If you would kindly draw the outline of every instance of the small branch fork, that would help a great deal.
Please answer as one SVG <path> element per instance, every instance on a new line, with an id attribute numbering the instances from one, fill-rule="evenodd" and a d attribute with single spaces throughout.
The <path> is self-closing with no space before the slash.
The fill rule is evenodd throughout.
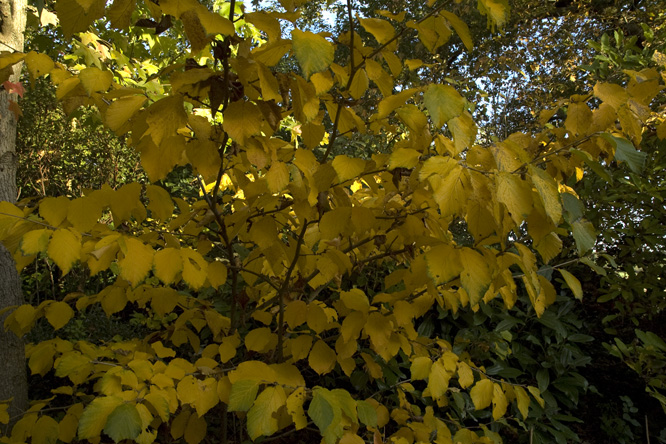
<path id="1" fill-rule="evenodd" d="M 354 31 L 351 0 L 347 0 L 347 18 L 349 23 L 350 35 L 349 45 L 350 51 L 350 75 L 345 89 L 349 90 L 355 75 L 359 70 L 365 66 L 365 60 L 374 57 L 380 53 L 388 46 L 395 41 L 399 39 L 407 33 L 415 29 L 404 27 L 390 39 L 381 45 L 367 56 L 362 59 L 358 64 L 355 64 L 354 51 Z M 331 152 L 336 140 L 339 135 L 338 129 L 343 104 L 339 102 L 333 122 L 333 127 L 327 148 L 320 162 L 325 163 Z M 441 11 L 446 6 L 447 2 L 445 1 L 416 22 L 419 24 Z"/>

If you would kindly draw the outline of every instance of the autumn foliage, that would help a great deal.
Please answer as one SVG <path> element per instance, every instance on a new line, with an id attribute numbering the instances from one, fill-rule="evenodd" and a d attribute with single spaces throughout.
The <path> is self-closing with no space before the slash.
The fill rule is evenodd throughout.
<path id="1" fill-rule="evenodd" d="M 110 276 L 108 285 L 97 293 L 75 293 L 14 309 L 4 325 L 17 335 L 26 335 L 38 322 L 48 322 L 56 332 L 86 308 L 98 303 L 109 317 L 132 309 L 162 325 L 144 337 L 95 343 L 56 338 L 27 345 L 26 356 L 30 372 L 57 381 L 50 398 L 36 401 L 1 441 L 34 444 L 133 440 L 141 444 L 178 440 L 198 444 L 209 436 L 224 443 L 267 438 L 331 443 L 496 443 L 504 430 L 523 431 L 540 418 L 545 402 L 535 382 L 495 376 L 444 339 L 419 329 L 423 316 L 434 310 L 475 312 L 497 298 L 510 311 L 521 294 L 528 296 L 531 315 L 540 317 L 565 287 L 578 299 L 584 298 L 580 280 L 554 261 L 565 242 L 573 242 L 580 256 L 593 248 L 597 234 L 571 184 L 584 178 L 583 171 L 614 159 L 640 172 L 645 156 L 640 150 L 643 126 L 655 119 L 648 105 L 663 83 L 656 70 L 633 71 L 626 85 L 599 82 L 586 94 L 563 99 L 542 113 L 540 132 L 514 134 L 489 146 L 477 146 L 472 106 L 452 83 L 428 83 L 397 89 L 394 81 L 403 72 L 420 70 L 424 62 L 395 56 L 399 40 L 410 35 L 432 52 L 456 38 L 469 50 L 474 45 L 465 21 L 434 1 L 418 22 L 382 11 L 377 17 L 353 18 L 350 6 L 348 31 L 336 36 L 297 28 L 301 0 L 281 0 L 282 10 L 247 12 L 233 1 L 209 8 L 192 0 L 57 0 L 55 9 L 64 37 L 76 36 L 88 63 L 70 64 L 36 52 L 2 54 L 0 68 L 23 62 L 31 79 L 48 76 L 66 110 L 96 106 L 106 126 L 136 148 L 150 182 L 91 190 L 78 198 L 59 197 L 0 204 L 0 238 L 12 253 L 19 270 L 45 255 L 66 274 L 76 266 L 93 276 Z M 174 47 L 160 46 L 159 40 L 136 42 L 137 52 L 188 51 L 187 60 L 134 59 L 127 42 L 99 37 L 107 31 L 120 35 L 139 25 L 172 34 Z M 393 138 L 392 152 L 365 158 L 346 156 L 344 143 L 352 134 Z M 163 182 L 173 170 L 189 166 L 199 189 L 198 200 L 170 194 Z M 509 13 L 505 1 L 479 0 L 479 9 L 493 29 L 501 29 Z M 378 285 L 368 288 L 352 284 L 349 276 L 379 269 Z M 544 264 L 552 264 L 562 286 L 538 272 Z M 451 232 L 452 223 L 462 226 L 471 241 L 463 242 Z M 566 113 L 563 126 L 547 123 L 556 112 Z M 0 424 L 9 422 L 5 404 L 0 404 Z"/>

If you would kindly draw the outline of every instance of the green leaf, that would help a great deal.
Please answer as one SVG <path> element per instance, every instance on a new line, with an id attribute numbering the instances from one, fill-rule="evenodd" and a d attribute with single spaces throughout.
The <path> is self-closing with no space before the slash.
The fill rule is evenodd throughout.
<path id="1" fill-rule="evenodd" d="M 99 437 L 107 422 L 108 417 L 114 412 L 117 407 L 123 403 L 122 398 L 115 396 L 108 396 L 94 399 L 84 410 L 79 420 L 78 435 L 78 439 L 91 439 Z"/>
<path id="2" fill-rule="evenodd" d="M 323 435 L 333 421 L 335 414 L 332 406 L 323 394 L 324 390 L 328 391 L 320 387 L 316 387 L 313 391 L 313 398 L 308 409 L 308 415 L 319 429 Z"/>
<path id="3" fill-rule="evenodd" d="M 286 404 L 286 396 L 284 390 L 281 386 L 272 386 L 265 389 L 257 398 L 251 409 L 247 413 L 247 425 L 249 437 L 253 440 L 260 436 L 269 436 L 278 431 L 278 418 L 277 411 Z"/>
<path id="4" fill-rule="evenodd" d="M 596 242 L 596 233 L 593 225 L 588 220 L 581 219 L 571 224 L 573 236 L 574 237 L 579 255 L 583 255 L 593 248 Z"/>
<path id="5" fill-rule="evenodd" d="M 442 126 L 451 119 L 462 114 L 465 102 L 462 96 L 450 85 L 444 85 L 434 84 L 429 86 L 423 96 L 424 104 L 430 115 L 434 126 L 438 128 Z"/>
<path id="6" fill-rule="evenodd" d="M 260 382 L 255 380 L 247 379 L 249 380 L 241 380 L 232 384 L 229 400 L 228 411 L 245 411 L 249 410 L 256 398 Z"/>
<path id="7" fill-rule="evenodd" d="M 358 417 L 360 421 L 368 427 L 377 427 L 377 413 L 373 406 L 365 401 L 361 400 L 356 402 L 357 406 Z"/>
<path id="8" fill-rule="evenodd" d="M 632 172 L 638 174 L 642 172 L 645 166 L 647 155 L 646 153 L 637 151 L 631 142 L 626 139 L 614 136 L 605 132 L 601 137 L 610 143 L 615 147 L 615 160 L 626 162 Z"/>
<path id="9" fill-rule="evenodd" d="M 132 440 L 138 437 L 141 432 L 142 421 L 135 404 L 125 403 L 118 406 L 108 417 L 104 431 L 109 436 L 117 443 L 120 441 L 128 439 Z"/>
<path id="10" fill-rule="evenodd" d="M 297 29 L 291 31 L 293 51 L 303 71 L 306 78 L 316 72 L 322 71 L 330 66 L 333 61 L 334 51 L 334 45 L 321 36 L 308 31 L 303 32 Z"/>

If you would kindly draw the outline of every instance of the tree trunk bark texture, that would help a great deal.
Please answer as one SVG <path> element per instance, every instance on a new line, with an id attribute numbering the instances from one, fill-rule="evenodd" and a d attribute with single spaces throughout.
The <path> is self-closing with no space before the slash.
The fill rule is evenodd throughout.
<path id="1" fill-rule="evenodd" d="M 22 339 L 4 329 L 4 319 L 3 315 L 0 319 L 0 401 L 12 398 L 9 410 L 10 425 L 28 408 L 28 393 L 24 344 Z M 16 178 L 17 157 L 15 152 L 16 132 L 16 119 L 13 112 L 9 109 L 10 101 L 17 101 L 16 94 L 9 95 L 3 88 L 0 92 L 0 201 L 15 202 L 17 197 Z M 0 0 L 0 51 L 23 51 L 27 0 Z M 24 303 L 21 288 L 21 282 L 12 257 L 0 242 L 0 309 Z M 21 67 L 16 65 L 9 81 L 18 82 Z"/>

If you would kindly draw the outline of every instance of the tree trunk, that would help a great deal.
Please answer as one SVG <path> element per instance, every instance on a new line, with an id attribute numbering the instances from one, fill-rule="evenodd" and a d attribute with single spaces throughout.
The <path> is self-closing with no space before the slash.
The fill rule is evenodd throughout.
<path id="1" fill-rule="evenodd" d="M 5 330 L 3 325 L 5 316 L 0 318 L 0 401 L 13 398 L 8 412 L 13 421 L 28 408 L 28 394 L 24 345 L 22 339 Z M 0 201 L 15 202 L 17 196 L 16 187 L 16 169 L 17 161 L 15 152 L 16 130 L 16 119 L 13 112 L 9 109 L 10 101 L 16 101 L 18 97 L 3 90 L 0 93 Z M 0 0 L 0 51 L 23 51 L 27 0 Z M 0 243 L 0 310 L 8 306 L 19 305 L 23 303 L 21 284 L 13 259 L 4 246 Z M 19 82 L 20 66 L 16 65 L 9 81 Z"/>

